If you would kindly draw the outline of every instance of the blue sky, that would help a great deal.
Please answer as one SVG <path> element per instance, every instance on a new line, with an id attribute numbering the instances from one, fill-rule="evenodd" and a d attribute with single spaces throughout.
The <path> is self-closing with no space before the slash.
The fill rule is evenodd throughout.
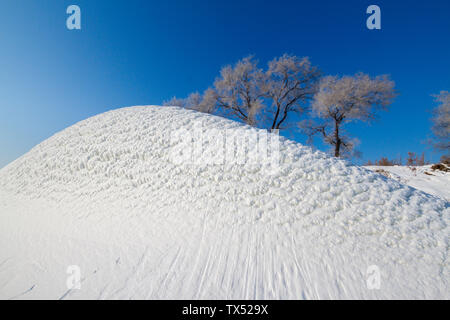
<path id="1" fill-rule="evenodd" d="M 193 91 L 206 89 L 213 81 L 222 66 L 232 63 L 249 54 L 253 54 L 264 64 L 273 57 L 288 53 L 308 57 L 326 74 L 351 74 L 361 71 L 371 75 L 390 74 L 400 94 L 388 113 L 382 113 L 379 121 L 371 125 L 352 124 L 348 131 L 361 140 L 362 161 L 376 158 L 405 156 L 408 151 L 425 152 L 428 159 L 436 160 L 440 157 L 422 143 L 430 132 L 429 111 L 434 106 L 431 94 L 450 89 L 450 4 L 449 0 L 411 1 L 350 1 L 197 1 L 140 1 L 136 0 L 100 1 L 70 0 L 32 1 L 2 0 L 0 4 L 0 168 L 53 134 L 85 118 L 108 110 L 131 105 L 160 104 L 174 95 L 182 97 Z M 365 28 L 366 9 L 371 4 L 378 4 L 382 13 L 382 30 L 371 30 Z M 81 7 L 82 30 L 66 29 L 66 9 L 71 3 Z M 295 139 L 302 141 L 304 137 L 293 135 Z"/>

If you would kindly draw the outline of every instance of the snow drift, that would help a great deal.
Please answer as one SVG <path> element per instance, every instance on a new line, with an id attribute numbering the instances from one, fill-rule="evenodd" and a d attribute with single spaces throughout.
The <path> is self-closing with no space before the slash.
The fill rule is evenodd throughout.
<path id="1" fill-rule="evenodd" d="M 279 171 L 271 172 L 263 166 L 248 168 L 237 164 L 227 165 L 176 164 L 169 158 L 177 143 L 168 143 L 170 134 L 181 128 L 189 130 L 200 123 L 207 144 L 214 145 L 217 129 L 237 134 L 253 129 L 230 120 L 173 107 L 144 106 L 119 109 L 84 120 L 48 139 L 17 160 L 0 170 L 0 298 L 13 299 L 122 299 L 126 298 L 169 299 L 267 299 L 450 298 L 448 258 L 449 206 L 445 200 L 432 196 L 360 167 L 355 166 L 285 139 L 280 142 Z M 81 289 L 67 287 L 72 277 L 70 266 L 78 266 L 81 273 Z"/>
<path id="2" fill-rule="evenodd" d="M 367 169 L 380 173 L 385 176 L 423 191 L 430 194 L 438 196 L 448 201 L 450 200 L 450 172 L 441 171 L 432 169 L 432 165 L 416 166 L 400 166 L 397 165 L 393 166 L 366 166 Z"/>

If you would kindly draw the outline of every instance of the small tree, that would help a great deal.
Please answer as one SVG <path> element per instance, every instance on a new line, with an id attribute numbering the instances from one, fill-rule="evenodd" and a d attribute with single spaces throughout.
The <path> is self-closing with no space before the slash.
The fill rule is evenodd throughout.
<path id="1" fill-rule="evenodd" d="M 335 76 L 327 76 L 320 81 L 319 90 L 315 95 L 312 107 L 313 113 L 321 119 L 322 123 L 318 125 L 308 122 L 302 122 L 301 127 L 310 135 L 321 133 L 323 138 L 324 142 L 334 147 L 334 155 L 339 158 L 343 152 L 351 152 L 356 144 L 352 140 L 343 134 L 342 125 L 349 122 L 357 120 L 365 122 L 370 122 L 376 119 L 376 111 L 380 110 L 387 110 L 396 94 L 394 90 L 394 82 L 390 80 L 387 75 L 370 78 L 367 74 L 359 73 L 354 76 L 345 76 L 340 78 Z"/>
<path id="2" fill-rule="evenodd" d="M 407 164 L 409 166 L 413 166 L 417 165 L 417 157 L 415 153 L 413 152 L 408 152 L 408 156 L 406 165 Z"/>
<path id="3" fill-rule="evenodd" d="M 311 64 L 307 57 L 301 58 L 291 55 L 284 54 L 284 55 L 269 62 L 263 89 L 264 96 L 270 100 L 273 108 L 267 111 L 270 113 L 270 130 L 280 129 L 281 125 L 285 123 L 291 113 L 295 112 L 299 113 L 304 111 L 306 102 L 310 100 L 317 91 L 317 85 L 320 75 L 319 70 Z"/>
<path id="4" fill-rule="evenodd" d="M 433 110 L 433 116 L 432 121 L 433 123 L 432 130 L 434 138 L 433 145 L 435 149 L 440 150 L 446 151 L 450 151 L 450 93 L 447 91 L 441 91 L 439 95 L 434 95 L 436 102 L 438 102 L 438 106 Z"/>
<path id="5" fill-rule="evenodd" d="M 376 165 L 381 166 L 394 166 L 396 164 L 394 160 L 390 160 L 386 157 L 380 157 L 382 158 L 378 161 L 376 161 Z"/>
<path id="6" fill-rule="evenodd" d="M 181 99 L 174 97 L 167 101 L 162 104 L 165 106 L 175 106 L 207 113 L 213 113 L 216 107 L 216 100 L 217 100 L 215 92 L 213 89 L 209 88 L 202 95 L 197 92 L 191 93 L 187 98 Z"/>
<path id="7" fill-rule="evenodd" d="M 213 113 L 217 108 L 217 95 L 215 91 L 211 88 L 207 88 L 209 89 L 205 90 L 200 99 L 194 98 L 196 97 L 191 98 L 191 104 L 193 100 L 195 102 L 196 102 L 195 106 L 191 109 L 206 113 Z"/>
<path id="8" fill-rule="evenodd" d="M 425 159 L 425 155 L 423 151 L 420 157 L 417 157 L 416 164 L 419 166 L 424 166 L 426 164 Z"/>
<path id="9" fill-rule="evenodd" d="M 174 96 L 170 99 L 163 102 L 163 106 L 171 106 L 182 107 L 184 108 L 186 106 L 185 101 L 185 99 L 181 99 Z"/>
<path id="10" fill-rule="evenodd" d="M 450 166 L 450 156 L 444 155 L 442 157 L 441 155 L 440 162 L 440 163 L 445 164 Z"/>

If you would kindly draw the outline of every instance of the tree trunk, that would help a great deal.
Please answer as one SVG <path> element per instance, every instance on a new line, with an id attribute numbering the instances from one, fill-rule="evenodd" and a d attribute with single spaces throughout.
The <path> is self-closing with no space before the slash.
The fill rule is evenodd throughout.
<path id="1" fill-rule="evenodd" d="M 335 121 L 335 130 L 334 134 L 335 142 L 335 157 L 339 157 L 340 155 L 341 140 L 339 134 L 339 125 L 338 121 Z"/>
<path id="2" fill-rule="evenodd" d="M 277 104 L 277 110 L 275 115 L 273 121 L 271 128 L 271 131 L 273 131 L 276 127 L 277 120 L 280 112 L 280 105 Z"/>

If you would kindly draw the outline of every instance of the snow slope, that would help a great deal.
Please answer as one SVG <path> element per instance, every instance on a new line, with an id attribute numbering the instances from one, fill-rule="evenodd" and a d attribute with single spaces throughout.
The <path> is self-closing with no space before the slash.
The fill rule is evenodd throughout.
<path id="1" fill-rule="evenodd" d="M 226 119 L 172 107 L 143 106 L 114 110 L 77 123 L 36 146 L 28 153 L 0 170 L 0 299 L 172 299 L 311 299 L 450 298 L 448 255 L 450 203 L 365 169 L 349 164 L 285 139 L 280 142 L 280 168 L 274 172 L 263 166 L 248 167 L 237 164 L 219 165 L 203 165 L 202 154 L 196 164 L 175 164 L 170 155 L 175 148 L 186 147 L 167 138 L 175 131 L 200 126 L 209 146 L 214 146 L 218 130 L 227 129 L 232 135 L 239 136 L 256 130 Z M 81 289 L 68 289 L 68 266 L 79 266 L 81 273 Z M 373 289 L 374 272 L 368 266 L 380 268 L 380 289 Z M 250 145 L 248 153 L 254 152 L 255 145 Z"/>
<path id="2" fill-rule="evenodd" d="M 426 165 L 424 166 L 367 166 L 367 168 L 373 171 L 380 170 L 387 172 L 385 173 L 381 172 L 386 176 L 430 194 L 438 196 L 450 202 L 450 172 L 446 172 L 437 170 L 432 170 L 430 165 Z"/>

